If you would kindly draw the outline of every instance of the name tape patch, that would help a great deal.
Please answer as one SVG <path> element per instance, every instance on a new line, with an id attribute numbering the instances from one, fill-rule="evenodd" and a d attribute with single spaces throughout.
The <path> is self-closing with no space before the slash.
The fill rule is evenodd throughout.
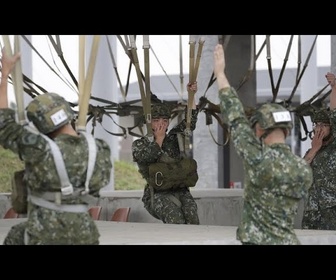
<path id="1" fill-rule="evenodd" d="M 274 120 L 276 123 L 283 122 L 287 122 L 291 121 L 291 116 L 289 111 L 282 111 L 278 112 L 273 112 L 273 116 Z"/>
<path id="2" fill-rule="evenodd" d="M 56 126 L 68 119 L 68 117 L 64 110 L 65 109 L 62 109 L 58 111 L 52 115 L 50 117 L 54 125 Z"/>

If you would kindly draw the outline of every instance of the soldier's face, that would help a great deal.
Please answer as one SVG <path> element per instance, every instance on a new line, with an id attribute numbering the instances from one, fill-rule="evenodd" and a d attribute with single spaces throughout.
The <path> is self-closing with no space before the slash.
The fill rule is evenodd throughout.
<path id="1" fill-rule="evenodd" d="M 155 118 L 153 119 L 152 120 L 152 127 L 153 131 L 166 131 L 168 127 L 169 123 L 169 119 L 165 118 Z"/>
<path id="2" fill-rule="evenodd" d="M 331 137 L 331 128 L 330 124 L 319 122 L 318 123 L 314 123 L 313 126 L 314 134 L 320 131 L 322 131 L 321 132 L 323 136 L 323 140 L 326 141 Z"/>

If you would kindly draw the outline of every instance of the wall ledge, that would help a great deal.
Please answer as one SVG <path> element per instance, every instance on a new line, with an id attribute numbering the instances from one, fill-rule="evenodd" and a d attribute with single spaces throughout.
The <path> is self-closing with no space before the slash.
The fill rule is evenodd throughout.
<path id="1" fill-rule="evenodd" d="M 194 197 L 194 198 L 215 197 L 241 197 L 243 194 L 243 189 L 192 189 L 191 187 L 191 192 Z M 101 191 L 101 193 L 100 194 L 102 198 L 107 197 L 105 198 L 114 197 L 135 197 L 140 198 L 143 194 L 143 190 L 118 191 L 104 190 L 106 191 Z"/>

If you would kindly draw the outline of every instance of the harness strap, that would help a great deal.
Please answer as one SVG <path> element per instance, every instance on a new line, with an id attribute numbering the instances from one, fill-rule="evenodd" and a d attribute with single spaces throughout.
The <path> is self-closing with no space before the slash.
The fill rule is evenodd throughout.
<path id="1" fill-rule="evenodd" d="M 81 134 L 86 138 L 88 145 L 89 152 L 88 157 L 88 163 L 86 180 L 85 185 L 85 193 L 88 193 L 89 191 L 89 182 L 91 178 L 93 173 L 94 167 L 96 161 L 97 149 L 96 145 L 95 140 L 92 135 L 83 131 L 81 131 Z"/>
<path id="2" fill-rule="evenodd" d="M 96 152 L 97 148 L 96 145 L 95 140 L 92 135 L 84 131 L 79 132 L 87 139 L 89 153 L 88 158 L 88 163 L 86 180 L 85 185 L 85 190 L 78 190 L 74 191 L 73 187 L 70 182 L 62 155 L 59 148 L 55 142 L 51 139 L 45 135 L 40 133 L 41 136 L 49 142 L 52 152 L 57 171 L 61 182 L 61 192 L 55 192 L 33 193 L 29 192 L 29 197 L 32 196 L 36 197 L 54 204 L 61 205 L 62 199 L 62 195 L 70 196 L 80 196 L 81 200 L 89 204 L 92 202 L 92 197 L 88 194 L 89 190 L 89 183 L 93 173 L 94 167 L 96 160 Z M 38 133 L 28 126 L 24 127 L 32 132 Z M 54 203 L 49 201 L 56 201 Z M 43 205 L 39 205 L 43 207 Z"/>
<path id="3" fill-rule="evenodd" d="M 148 100 L 146 94 L 144 85 L 142 79 L 142 74 L 140 69 L 139 62 L 136 50 L 137 50 L 135 42 L 135 37 L 134 35 L 130 35 L 131 52 L 132 56 L 132 61 L 135 67 L 138 80 L 139 87 L 141 96 L 141 99 L 144 111 L 144 114 L 146 122 L 147 134 L 150 140 L 153 141 L 153 135 L 151 125 L 151 110 L 147 111 L 148 107 L 150 108 L 150 107 L 146 105 Z"/>
<path id="4" fill-rule="evenodd" d="M 63 158 L 59 148 L 56 143 L 47 136 L 41 133 L 40 135 L 45 139 L 47 140 L 51 148 L 55 163 L 58 174 L 61 181 L 61 193 L 64 195 L 68 195 L 73 193 L 73 187 L 71 184 L 67 174 Z"/>
<path id="5" fill-rule="evenodd" d="M 147 135 L 151 140 L 153 137 L 153 132 L 151 128 L 152 117 L 151 114 L 151 99 L 150 82 L 149 51 L 150 45 L 149 40 L 149 36 L 147 35 L 143 35 L 143 42 L 144 56 L 145 76 L 145 85 L 146 95 L 145 104 L 143 104 L 146 123 L 149 124 L 147 131 Z"/>
<path id="6" fill-rule="evenodd" d="M 84 204 L 76 204 L 72 205 L 68 204 L 60 204 L 52 202 L 40 197 L 35 196 L 30 194 L 29 197 L 30 201 L 34 204 L 42 207 L 57 211 L 65 212 L 80 213 L 84 213 L 88 211 L 88 206 Z"/>
<path id="7" fill-rule="evenodd" d="M 173 203 L 174 203 L 179 207 L 183 206 L 182 205 L 181 201 L 174 195 L 172 194 L 168 194 L 169 197 Z"/>
<path id="8" fill-rule="evenodd" d="M 154 208 L 154 190 L 153 186 L 149 186 L 150 190 L 151 200 L 151 208 Z"/>
<path id="9" fill-rule="evenodd" d="M 29 191 L 29 194 L 35 196 L 35 197 L 39 197 L 45 200 L 59 204 L 61 204 L 62 195 L 61 192 L 47 192 L 39 193 L 31 191 Z M 70 196 L 66 196 L 69 198 L 77 198 L 80 196 L 81 201 L 82 201 L 90 205 L 91 204 L 93 204 L 95 198 L 94 197 L 90 195 L 85 193 L 83 189 L 77 189 L 79 190 L 75 190 Z"/>
<path id="10" fill-rule="evenodd" d="M 184 137 L 181 133 L 177 133 L 177 138 L 179 146 L 179 149 L 182 157 L 183 156 L 184 158 L 185 154 L 185 143 L 184 145 L 185 135 Z"/>
<path id="11" fill-rule="evenodd" d="M 96 122 L 98 121 L 101 125 L 104 130 L 110 134 L 114 135 L 115 136 L 121 136 L 125 137 L 126 135 L 126 128 L 123 127 L 116 123 L 109 113 L 103 108 L 101 107 L 96 107 L 89 105 L 90 110 L 89 111 L 90 116 L 88 117 L 87 122 L 89 122 L 92 118 L 92 127 L 93 125 L 92 131 L 92 135 L 96 126 Z M 105 128 L 104 127 L 102 123 L 103 117 L 104 115 L 108 116 L 123 132 L 124 133 L 115 133 L 110 131 Z"/>
<path id="12" fill-rule="evenodd" d="M 196 61 L 194 61 L 195 59 L 195 46 L 196 42 L 194 36 L 190 36 L 190 40 L 189 42 L 190 46 L 189 55 L 190 56 L 189 63 L 189 83 L 191 84 L 195 82 L 197 78 L 203 46 L 205 41 L 202 37 L 199 40 L 199 44 L 197 52 Z M 186 119 L 186 127 L 184 132 L 185 134 L 184 145 L 185 147 L 183 151 L 185 154 L 185 156 L 190 156 L 190 147 L 191 137 L 192 133 L 190 128 L 191 126 L 192 108 L 194 100 L 195 93 L 191 91 L 188 90 L 187 112 Z"/>
<path id="13" fill-rule="evenodd" d="M 29 236 L 27 231 L 27 227 L 26 226 L 24 233 L 24 244 L 27 245 L 28 245 L 29 241 Z"/>

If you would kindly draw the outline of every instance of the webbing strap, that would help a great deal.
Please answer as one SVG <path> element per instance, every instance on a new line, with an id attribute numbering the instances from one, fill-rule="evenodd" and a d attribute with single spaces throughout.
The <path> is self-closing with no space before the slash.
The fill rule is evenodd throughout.
<path id="1" fill-rule="evenodd" d="M 51 202 L 55 202 L 59 204 L 61 204 L 60 199 L 61 201 L 61 192 L 38 192 L 30 190 L 29 191 L 29 195 L 30 195 L 41 198 L 45 200 L 47 200 Z M 77 191 L 77 190 L 70 196 L 76 198 L 79 194 L 80 196 L 80 191 Z"/>
<path id="2" fill-rule="evenodd" d="M 147 104 L 148 100 L 146 95 L 145 88 L 143 83 L 142 78 L 139 62 L 136 50 L 137 50 L 135 42 L 135 38 L 134 35 L 130 35 L 130 40 L 132 57 L 132 61 L 135 67 L 138 80 L 139 87 L 141 96 L 141 100 L 143 105 L 144 114 L 146 121 L 147 135 L 152 142 L 153 140 L 153 134 L 151 126 L 151 114 L 150 110 L 148 112 L 148 108 L 150 109 L 150 105 L 148 106 Z"/>
<path id="3" fill-rule="evenodd" d="M 89 99 L 91 95 L 92 84 L 94 71 L 94 67 L 96 62 L 100 38 L 100 35 L 93 35 L 92 46 L 89 63 L 86 75 L 82 66 L 80 70 L 81 72 L 79 86 L 79 109 L 77 125 L 78 130 L 83 130 L 84 132 L 86 128 Z M 84 42 L 83 38 L 80 42 L 80 63 L 84 65 Z M 79 37 L 82 38 L 84 37 Z"/>
<path id="4" fill-rule="evenodd" d="M 48 137 L 42 134 L 41 134 L 49 143 L 51 147 L 54 158 L 55 163 L 61 182 L 61 191 L 63 195 L 68 195 L 73 193 L 73 187 L 71 184 L 67 173 L 62 155 L 56 143 Z M 95 140 L 92 135 L 83 131 L 79 131 L 86 139 L 88 146 L 88 163 L 86 180 L 85 185 L 85 193 L 89 193 L 89 183 L 92 176 L 96 159 L 97 150 Z"/>
<path id="5" fill-rule="evenodd" d="M 144 58 L 145 74 L 145 85 L 146 95 L 145 104 L 143 104 L 146 122 L 147 123 L 149 123 L 149 128 L 147 132 L 147 137 L 149 137 L 149 139 L 153 139 L 153 132 L 151 128 L 152 117 L 151 114 L 151 101 L 150 80 L 149 59 L 149 50 L 150 46 L 149 41 L 149 36 L 144 34 L 143 39 Z"/>
<path id="6" fill-rule="evenodd" d="M 70 182 L 65 166 L 63 158 L 59 148 L 57 144 L 47 136 L 41 133 L 40 135 L 45 139 L 47 140 L 51 148 L 54 159 L 54 160 L 56 167 L 61 183 L 61 191 L 62 195 L 68 195 L 72 193 L 73 193 L 73 187 Z"/>
<path id="7" fill-rule="evenodd" d="M 73 194 L 74 191 L 69 179 L 66 169 L 64 161 L 62 155 L 58 146 L 52 139 L 45 135 L 40 133 L 43 138 L 47 140 L 51 147 L 54 160 L 56 167 L 61 183 L 61 191 L 62 195 L 68 195 Z M 97 149 L 94 137 L 90 134 L 84 131 L 79 132 L 86 138 L 88 145 L 88 162 L 87 173 L 84 193 L 82 191 L 83 199 L 89 191 L 89 183 L 92 176 L 96 160 Z M 26 125 L 25 128 L 30 131 L 35 133 L 39 133 L 31 128 L 30 126 Z"/>
<path id="8" fill-rule="evenodd" d="M 59 205 L 61 205 L 62 201 L 62 197 L 61 192 L 45 192 L 41 193 L 32 191 L 29 190 L 29 195 L 32 195 L 48 201 L 51 202 L 53 202 Z M 82 189 L 77 189 L 69 196 L 67 197 L 74 198 L 78 198 L 80 195 L 80 200 L 90 205 L 95 203 L 95 198 L 91 195 L 84 193 L 83 189 L 81 188 Z"/>
<path id="9" fill-rule="evenodd" d="M 190 55 L 189 66 L 189 83 L 192 84 L 197 80 L 198 70 L 199 68 L 202 51 L 205 40 L 202 38 L 200 38 L 198 43 L 199 43 L 197 52 L 196 61 L 195 60 L 195 46 L 196 42 L 194 36 L 190 36 L 190 40 L 189 42 L 190 46 L 189 57 Z M 188 91 L 187 113 L 186 120 L 186 124 L 184 142 L 184 155 L 181 152 L 182 156 L 189 156 L 190 156 L 190 138 L 192 133 L 190 128 L 191 126 L 192 108 L 194 100 L 195 93 L 192 91 Z"/>
<path id="10" fill-rule="evenodd" d="M 175 196 L 172 194 L 168 194 L 168 196 L 172 201 L 172 202 L 178 206 L 179 207 L 183 206 L 182 205 L 181 201 Z"/>
<path id="11" fill-rule="evenodd" d="M 182 137 L 184 136 L 180 133 L 177 133 L 177 137 L 179 148 L 180 151 L 182 156 L 184 157 L 185 153 L 184 153 L 185 151 L 184 140 L 186 136 Z M 183 154 L 182 152 L 183 150 Z"/>
<path id="12" fill-rule="evenodd" d="M 96 145 L 95 140 L 92 135 L 86 132 L 82 131 L 80 133 L 86 138 L 88 145 L 89 152 L 88 157 L 88 163 L 86 180 L 85 185 L 85 193 L 88 193 L 89 191 L 89 182 L 91 178 L 93 173 L 94 167 L 96 161 L 97 149 Z"/>
<path id="13" fill-rule="evenodd" d="M 52 202 L 51 202 L 40 197 L 35 196 L 30 194 L 29 197 L 30 201 L 34 204 L 42 207 L 57 211 L 67 212 L 80 213 L 84 213 L 88 211 L 88 206 L 84 204 L 73 204 L 75 205 L 67 204 L 68 205 L 63 204 L 59 204 Z"/>
<path id="14" fill-rule="evenodd" d="M 150 190 L 151 200 L 150 199 L 151 203 L 151 208 L 154 208 L 154 188 L 151 186 L 149 186 Z"/>

